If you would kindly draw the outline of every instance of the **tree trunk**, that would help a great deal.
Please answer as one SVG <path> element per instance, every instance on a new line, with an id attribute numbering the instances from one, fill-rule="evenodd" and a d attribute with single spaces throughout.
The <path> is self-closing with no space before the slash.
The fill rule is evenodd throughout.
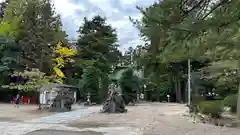
<path id="1" fill-rule="evenodd" d="M 240 120 L 240 81 L 239 83 L 238 90 L 238 94 L 237 107 L 237 119 Z"/>
<path id="2" fill-rule="evenodd" d="M 157 90 L 157 101 L 160 102 L 160 92 L 161 91 Z"/>
<path id="3" fill-rule="evenodd" d="M 40 101 L 40 93 L 39 96 L 37 92 L 36 95 L 37 97 L 38 95 L 38 98 L 36 97 L 38 100 L 38 109 L 41 110 L 42 108 Z"/>
<path id="4" fill-rule="evenodd" d="M 237 120 L 239 120 L 240 122 L 240 80 L 239 82 L 238 90 L 238 94 L 237 98 L 238 96 L 237 103 Z M 240 60 L 238 60 L 238 66 L 240 69 Z"/>
<path id="5" fill-rule="evenodd" d="M 191 103 L 191 62 L 189 58 L 188 60 L 188 105 L 192 104 Z"/>
<path id="6" fill-rule="evenodd" d="M 178 76 L 174 76 L 174 86 L 176 94 L 176 102 L 180 103 L 181 102 L 181 98 L 180 87 L 180 82 Z"/>
<path id="7" fill-rule="evenodd" d="M 178 89 L 179 95 L 178 96 L 180 104 L 182 102 L 182 98 L 181 87 L 181 81 L 179 77 L 178 80 Z"/>
<path id="8" fill-rule="evenodd" d="M 176 103 L 178 101 L 178 97 L 177 86 L 176 78 L 173 74 L 173 78 L 174 88 L 175 93 Z"/>

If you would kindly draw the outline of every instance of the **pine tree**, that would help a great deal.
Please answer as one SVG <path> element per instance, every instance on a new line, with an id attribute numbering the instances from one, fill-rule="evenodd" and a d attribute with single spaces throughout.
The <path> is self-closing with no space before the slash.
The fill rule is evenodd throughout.
<path id="1" fill-rule="evenodd" d="M 91 19 L 93 20 L 89 20 L 86 18 L 84 18 L 84 23 L 79 29 L 79 38 L 77 44 L 77 45 L 80 49 L 79 48 L 79 52 L 82 58 L 86 60 L 95 60 L 99 62 L 95 64 L 101 71 L 105 72 L 109 72 L 111 65 L 113 65 L 118 59 L 118 51 L 117 47 L 118 47 L 117 41 L 117 37 L 116 32 L 111 26 L 106 24 L 106 19 L 101 17 L 102 16 L 96 16 Z M 106 64 L 101 64 L 101 63 L 105 63 Z"/>
<path id="2" fill-rule="evenodd" d="M 82 63 L 77 63 L 83 66 L 84 71 L 87 70 L 91 70 L 91 74 L 87 77 L 82 77 L 84 83 L 85 81 L 84 89 L 88 90 L 90 90 L 85 92 L 90 92 L 93 90 L 92 86 L 95 89 L 94 96 L 99 97 L 97 98 L 98 102 L 104 100 L 102 99 L 107 93 L 107 91 L 109 83 L 108 75 L 112 69 L 112 67 L 116 65 L 118 63 L 119 59 L 119 54 L 118 48 L 116 31 L 110 25 L 106 24 L 106 19 L 101 17 L 102 16 L 96 16 L 89 20 L 86 18 L 84 18 L 84 22 L 82 26 L 81 25 L 78 31 L 79 33 L 79 38 L 77 44 L 78 48 L 78 56 L 81 56 L 77 58 L 76 57 L 76 61 L 80 61 Z M 85 76 L 86 72 L 83 72 L 84 76 Z M 93 80 L 92 83 L 88 81 Z M 94 69 L 95 72 L 92 71 Z M 92 76 L 92 79 L 88 79 L 91 78 Z M 94 83 L 96 84 L 91 84 Z M 87 85 L 90 84 L 92 85 Z"/>
<path id="3" fill-rule="evenodd" d="M 212 85 L 218 89 L 225 87 L 226 93 L 230 93 L 229 88 L 235 89 L 230 91 L 236 91 L 239 83 L 239 59 L 239 49 L 238 45 L 239 41 L 239 33 L 238 29 L 240 13 L 237 7 L 239 7 L 239 1 L 232 1 L 224 0 L 216 1 L 212 0 L 206 1 L 200 1 L 186 0 L 182 1 L 178 0 L 166 0 L 156 3 L 147 8 L 141 10 L 143 17 L 138 26 L 140 28 L 142 37 L 151 43 L 146 46 L 149 55 L 145 55 L 148 63 L 143 63 L 146 70 L 156 74 L 157 70 L 164 64 L 173 66 L 173 63 L 182 63 L 185 59 L 190 59 L 195 62 L 200 61 L 204 61 L 200 63 L 206 67 L 197 72 L 200 74 L 199 78 L 203 78 L 206 77 L 208 81 L 213 81 Z M 239 94 L 238 107 L 238 119 L 240 119 L 240 96 Z M 170 67 L 168 73 L 170 73 L 172 69 Z M 239 93 L 240 95 L 240 88 Z"/>
<path id="4" fill-rule="evenodd" d="M 91 94 L 91 101 L 94 102 L 100 103 L 101 99 L 99 99 L 99 89 L 100 91 L 99 85 L 100 81 L 99 83 L 99 71 L 95 68 L 91 66 L 86 67 L 83 71 L 82 78 L 83 82 L 82 87 L 83 85 L 82 90 L 83 88 L 82 93 L 86 95 L 84 96 L 86 99 L 87 93 L 89 93 Z"/>

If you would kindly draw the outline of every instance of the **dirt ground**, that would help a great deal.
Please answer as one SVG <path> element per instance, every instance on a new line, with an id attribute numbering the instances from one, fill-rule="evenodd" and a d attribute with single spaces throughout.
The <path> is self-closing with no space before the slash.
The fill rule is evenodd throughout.
<path id="1" fill-rule="evenodd" d="M 55 113 L 50 112 L 37 110 L 38 108 L 38 106 L 36 105 L 20 105 L 19 108 L 15 108 L 13 104 L 0 104 L 0 121 L 19 121 L 30 120 L 36 118 L 37 118 L 54 114 Z"/>
<path id="2" fill-rule="evenodd" d="M 146 103 L 135 106 L 127 106 L 128 112 L 123 114 L 106 114 L 96 113 L 86 117 L 80 119 L 73 122 L 68 125 L 72 127 L 82 128 L 86 128 L 109 127 L 128 127 L 135 128 L 139 129 L 139 135 L 140 135 L 140 131 L 144 135 L 204 135 L 202 134 L 209 135 L 236 135 L 240 133 L 240 129 L 220 127 L 215 126 L 206 124 L 194 123 L 192 121 L 189 117 L 185 116 L 187 109 L 184 105 L 180 104 L 155 103 L 154 103 Z"/>

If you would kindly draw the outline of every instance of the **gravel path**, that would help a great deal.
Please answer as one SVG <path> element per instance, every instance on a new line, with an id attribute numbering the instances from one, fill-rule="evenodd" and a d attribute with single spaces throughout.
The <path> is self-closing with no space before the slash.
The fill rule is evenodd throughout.
<path id="1" fill-rule="evenodd" d="M 83 108 L 79 108 L 75 110 L 68 112 L 60 113 L 54 114 L 56 115 L 47 116 L 35 119 L 24 121 L 26 122 L 30 122 L 47 123 L 61 123 L 61 124 L 70 122 L 71 121 L 90 115 L 90 114 L 95 112 L 99 112 L 99 107 L 81 107 Z"/>
<path id="2" fill-rule="evenodd" d="M 193 123 L 189 118 L 183 115 L 186 111 L 186 107 L 183 106 L 185 105 L 175 104 L 147 103 L 149 104 L 143 104 L 136 106 L 131 107 L 129 106 L 126 108 L 130 111 L 124 114 L 104 114 L 96 113 L 91 116 L 85 117 L 75 121 L 68 125 L 70 126 L 79 128 L 96 127 L 106 127 L 106 126 L 110 127 L 119 126 L 130 127 L 134 129 L 138 129 L 138 135 L 184 135 L 237 135 L 240 133 L 240 129 L 227 128 L 223 127 L 219 127 L 211 125 L 197 123 Z"/>
<path id="3" fill-rule="evenodd" d="M 30 120 L 15 122 L 11 121 L 7 122 L 0 122 L 0 135 L 23 135 L 28 133 L 34 131 L 42 129 L 47 129 L 62 130 L 73 131 L 71 130 L 78 131 L 79 131 L 79 129 L 68 127 L 63 124 L 72 121 L 78 119 L 85 116 L 89 115 L 94 112 L 98 112 L 99 111 L 99 107 L 89 107 L 91 108 L 82 107 L 70 112 L 60 113 L 42 117 Z"/>
<path id="4" fill-rule="evenodd" d="M 38 118 L 37 119 L 15 122 L 14 121 L 4 122 L 0 122 L 0 135 L 67 135 L 65 134 L 74 135 L 123 135 L 121 134 L 128 135 L 138 135 L 138 132 L 135 132 L 134 129 L 122 127 L 114 127 L 92 128 L 82 128 L 82 129 L 74 127 L 68 127 L 66 124 L 74 120 L 79 119 L 80 119 L 95 112 L 97 113 L 101 110 L 99 106 L 95 106 L 93 107 L 81 107 L 75 110 L 70 112 L 60 113 L 49 116 Z"/>

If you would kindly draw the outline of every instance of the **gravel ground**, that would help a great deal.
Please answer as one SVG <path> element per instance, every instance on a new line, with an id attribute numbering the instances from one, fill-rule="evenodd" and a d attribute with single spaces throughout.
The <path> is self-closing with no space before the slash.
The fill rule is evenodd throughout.
<path id="1" fill-rule="evenodd" d="M 180 104 L 152 103 L 147 103 L 134 106 L 127 106 L 128 112 L 123 114 L 107 114 L 95 113 L 90 116 L 84 117 L 72 122 L 67 126 L 76 127 L 80 129 L 85 128 L 109 127 L 130 127 L 134 129 L 139 129 L 139 135 L 143 134 L 144 135 L 204 135 L 236 135 L 240 133 L 240 129 L 220 127 L 215 126 L 206 124 L 194 123 L 187 117 L 182 115 L 187 111 L 185 106 Z"/>
<path id="2" fill-rule="evenodd" d="M 15 108 L 13 104 L 0 104 L 0 121 L 16 121 L 24 121 L 38 118 L 46 116 L 54 115 L 56 113 L 52 112 L 36 110 L 38 109 L 38 106 L 36 105 L 27 104 L 22 105 L 21 104 L 19 108 Z"/>
<path id="3" fill-rule="evenodd" d="M 100 106 L 95 106 L 88 108 L 83 108 L 81 107 L 71 112 L 57 114 L 45 117 L 38 118 L 41 115 L 32 115 L 30 120 L 26 120 L 27 114 L 23 106 L 22 108 L 21 106 L 22 112 L 19 113 L 23 115 L 23 121 L 14 122 L 0 122 L 0 135 L 63 135 L 67 134 L 72 135 L 102 135 L 100 134 L 107 135 L 236 135 L 240 133 L 240 129 L 228 128 L 222 127 L 218 127 L 211 125 L 197 123 L 193 123 L 191 119 L 182 114 L 186 114 L 187 108 L 183 105 L 179 104 L 157 103 L 145 103 L 134 106 L 127 106 L 128 112 L 123 114 L 105 114 L 99 113 Z M 15 108 L 8 114 L 12 117 L 7 117 L 6 111 L 3 118 L 8 121 L 8 118 L 18 118 L 19 114 L 16 112 L 21 110 Z M 86 112 L 93 113 L 86 117 Z M 0 111 L 0 112 L 4 112 L 4 109 Z"/>
<path id="4" fill-rule="evenodd" d="M 83 129 L 72 127 L 67 127 L 69 126 L 65 125 L 73 120 L 76 120 L 84 117 L 94 112 L 99 112 L 100 110 L 100 106 L 86 107 L 78 106 L 75 110 L 68 112 L 62 113 L 58 113 L 50 116 L 46 116 L 30 120 L 20 121 L 16 121 L 9 120 L 4 117 L 4 121 L 0 122 L 0 135 L 56 135 L 67 135 L 65 134 L 74 135 L 126 135 L 138 135 L 136 131 L 134 129 L 122 127 L 113 127 L 93 128 L 95 127 L 89 128 L 83 128 Z"/>

